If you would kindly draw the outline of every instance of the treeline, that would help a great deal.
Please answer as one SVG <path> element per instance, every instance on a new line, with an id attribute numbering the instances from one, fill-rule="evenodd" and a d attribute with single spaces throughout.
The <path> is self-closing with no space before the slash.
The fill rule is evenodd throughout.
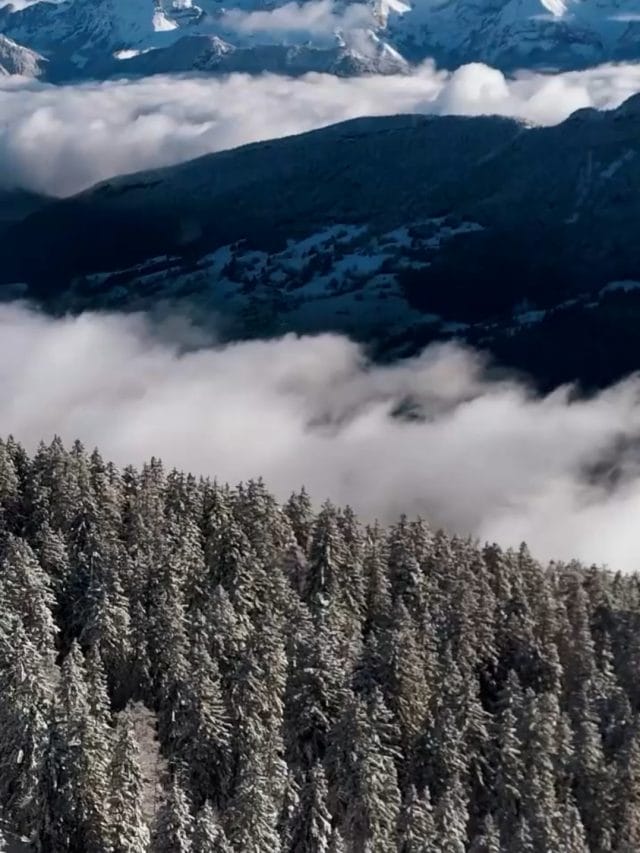
<path id="1" fill-rule="evenodd" d="M 403 518 L 389 528 L 362 525 L 351 510 L 326 504 L 316 513 L 304 491 L 280 506 L 259 480 L 232 488 L 164 468 L 159 460 L 121 471 L 77 443 L 68 451 L 58 439 L 30 456 L 11 438 L 0 444 L 0 809 L 7 836 L 28 838 L 32 849 L 49 853 L 442 853 L 638 853 L 640 847 L 640 585 L 637 575 L 620 575 L 576 564 L 540 566 L 524 548 L 507 551 L 434 532 L 422 521 Z M 159 803 L 148 820 L 147 787 L 132 723 L 141 704 L 153 715 L 163 766 Z"/>

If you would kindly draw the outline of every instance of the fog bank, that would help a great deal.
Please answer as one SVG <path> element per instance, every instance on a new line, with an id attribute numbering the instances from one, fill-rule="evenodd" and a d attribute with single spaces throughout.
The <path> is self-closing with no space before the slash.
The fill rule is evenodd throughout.
<path id="1" fill-rule="evenodd" d="M 370 363 L 361 348 L 343 337 L 330 335 L 217 345 L 212 341 L 187 351 L 182 344 L 196 340 L 188 326 L 176 320 L 158 327 L 142 316 L 91 315 L 53 320 L 20 305 L 0 306 L 0 435 L 15 434 L 30 450 L 59 433 L 67 443 L 78 438 L 121 465 L 159 455 L 169 465 L 234 482 L 261 475 L 282 499 L 304 483 L 315 499 L 349 503 L 369 518 L 393 519 L 401 512 L 420 514 L 454 531 L 515 546 L 524 538 L 540 558 L 580 558 L 624 569 L 639 568 L 640 457 L 634 446 L 640 433 L 640 380 L 636 376 L 588 399 L 578 399 L 568 387 L 541 398 L 516 379 L 496 379 L 480 354 L 452 345 L 431 346 L 418 357 L 388 367 Z"/>
<path id="2" fill-rule="evenodd" d="M 115 175 L 169 165 L 207 153 L 259 140 L 293 134 L 355 117 L 397 113 L 476 114 L 496 113 L 540 124 L 556 124 L 581 107 L 613 108 L 640 89 L 640 64 L 607 65 L 584 71 L 551 75 L 523 73 L 509 79 L 499 71 L 480 64 L 466 65 L 452 72 L 441 71 L 428 62 L 409 75 L 377 76 L 344 79 L 315 73 L 296 79 L 271 75 L 256 77 L 157 76 L 133 81 L 114 81 L 57 87 L 15 77 L 0 78 L 0 187 L 18 187 L 58 195 L 68 195 Z"/>

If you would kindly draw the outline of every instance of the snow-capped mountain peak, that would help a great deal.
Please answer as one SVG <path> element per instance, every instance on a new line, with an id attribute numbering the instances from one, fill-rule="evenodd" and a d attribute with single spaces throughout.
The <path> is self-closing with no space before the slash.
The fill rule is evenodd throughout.
<path id="1" fill-rule="evenodd" d="M 395 73 L 405 71 L 408 64 L 430 58 L 448 67 L 479 61 L 507 70 L 517 68 L 578 68 L 607 61 L 635 59 L 640 55 L 640 0 L 363 0 L 307 0 L 299 5 L 289 0 L 231 0 L 223 6 L 216 0 L 88 0 L 66 0 L 56 3 L 41 1 L 24 8 L 0 7 L 0 32 L 13 41 L 51 60 L 48 66 L 53 77 L 105 76 L 126 71 L 121 65 L 114 69 L 113 55 L 133 57 L 151 51 L 168 51 L 161 56 L 154 54 L 152 65 L 166 72 L 201 69 L 200 53 L 207 42 L 174 48 L 185 38 L 219 39 L 242 52 L 242 65 L 254 73 L 279 69 L 288 74 L 281 60 L 274 61 L 274 51 L 299 47 L 296 74 L 308 70 L 332 71 L 335 60 L 321 57 L 323 52 L 346 51 L 355 61 L 344 58 L 342 73 Z M 186 54 L 197 53 L 193 66 L 186 65 Z M 298 61 L 307 51 L 308 67 Z M 318 20 L 323 16 L 322 32 L 318 32 Z M 213 67 L 209 71 L 234 70 Z"/>

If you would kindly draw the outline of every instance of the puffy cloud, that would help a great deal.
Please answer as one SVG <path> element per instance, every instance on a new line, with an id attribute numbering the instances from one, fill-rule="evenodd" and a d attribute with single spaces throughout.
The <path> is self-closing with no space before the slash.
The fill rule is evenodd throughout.
<path id="1" fill-rule="evenodd" d="M 509 79 L 497 70 L 475 63 L 447 73 L 427 63 L 408 75 L 363 77 L 346 79 L 313 73 L 297 79 L 268 75 L 252 78 L 242 75 L 217 78 L 202 76 L 173 76 L 57 87 L 17 78 L 0 78 L 0 186 L 17 186 L 60 195 L 70 194 L 113 175 L 172 164 L 207 153 L 255 141 L 305 131 L 357 116 L 405 113 L 503 114 L 542 124 L 558 123 L 579 107 L 613 108 L 640 89 L 640 64 L 607 65 L 585 71 L 551 75 L 523 73 Z"/>
<path id="2" fill-rule="evenodd" d="M 304 3 L 290 2 L 272 9 L 256 10 L 248 12 L 237 8 L 226 11 L 220 18 L 220 23 L 223 27 L 246 35 L 261 34 L 324 36 L 330 36 L 337 30 L 351 30 L 355 28 L 375 26 L 373 10 L 370 5 L 363 3 L 350 3 L 339 8 L 333 0 L 310 0 Z"/>
<path id="3" fill-rule="evenodd" d="M 400 512 L 420 513 L 454 531 L 515 545 L 525 538 L 541 558 L 580 558 L 632 570 L 640 565 L 637 519 L 640 513 L 640 380 L 637 376 L 585 399 L 567 387 L 541 398 L 516 379 L 495 378 L 479 354 L 449 344 L 432 347 L 414 359 L 386 366 L 371 364 L 359 347 L 345 338 L 329 335 L 221 345 L 194 339 L 187 324 L 154 325 L 144 316 L 83 315 L 77 318 L 51 319 L 15 304 L 0 307 L 0 434 L 14 433 L 31 449 L 57 432 L 68 442 L 78 437 L 120 464 L 142 461 L 155 453 L 168 464 L 231 481 L 262 475 L 282 498 L 304 483 L 316 498 L 350 503 L 368 517 L 393 518 Z"/>

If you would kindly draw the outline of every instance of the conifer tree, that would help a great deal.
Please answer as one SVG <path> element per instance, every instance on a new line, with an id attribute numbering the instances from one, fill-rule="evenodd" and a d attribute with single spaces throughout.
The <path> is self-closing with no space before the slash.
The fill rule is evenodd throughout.
<path id="1" fill-rule="evenodd" d="M 139 749 L 134 736 L 132 725 L 126 713 L 122 713 L 118 717 L 115 745 L 109 768 L 109 817 L 112 834 L 111 845 L 112 853 L 146 853 L 149 845 L 149 833 L 143 819 L 142 806 L 143 785 L 138 760 Z"/>
<path id="2" fill-rule="evenodd" d="M 70 576 L 70 565 L 66 545 L 62 536 L 51 528 L 45 519 L 35 534 L 35 548 L 40 565 L 46 574 L 57 602 L 54 611 L 58 620 L 63 623 L 64 616 L 68 609 L 68 603 Z"/>
<path id="3" fill-rule="evenodd" d="M 559 844 L 555 819 L 558 808 L 556 793 L 555 761 L 554 759 L 557 729 L 560 713 L 557 700 L 553 695 L 544 693 L 538 697 L 528 694 L 524 722 L 527 734 L 525 757 L 526 785 L 523 812 L 528 824 L 535 850 L 554 849 Z"/>
<path id="4" fill-rule="evenodd" d="M 299 817 L 301 797 L 300 797 L 302 785 L 298 780 L 298 776 L 297 772 L 293 771 L 289 765 L 279 818 L 277 829 L 283 851 L 288 851 L 292 843 L 293 834 L 296 828 L 298 816 Z"/>
<path id="5" fill-rule="evenodd" d="M 0 440 L 0 533 L 17 533 L 19 527 L 20 505 L 21 501 L 20 486 L 18 474 L 9 450 L 4 442 Z"/>
<path id="6" fill-rule="evenodd" d="M 493 818 L 491 814 L 487 814 L 484 819 L 481 827 L 475 836 L 469 849 L 469 853 L 501 853 L 502 849 L 500 842 L 500 834 Z"/>
<path id="7" fill-rule="evenodd" d="M 558 817 L 558 828 L 557 833 L 558 841 L 562 850 L 568 853 L 589 853 L 590 849 L 587 843 L 585 831 L 582 822 L 579 811 L 573 802 L 569 802 L 568 804 L 561 807 Z"/>
<path id="8" fill-rule="evenodd" d="M 525 786 L 525 771 L 521 745 L 518 734 L 518 728 L 521 721 L 516 714 L 522 715 L 520 687 L 515 673 L 512 669 L 502 694 L 502 705 L 497 722 L 497 749 L 495 775 L 495 799 L 496 813 L 499 817 L 501 836 L 506 848 L 511 843 L 519 814 Z"/>
<path id="9" fill-rule="evenodd" d="M 51 588 L 49 579 L 39 564 L 33 551 L 25 541 L 10 535 L 6 542 L 4 559 L 0 568 L 0 606 L 5 613 L 10 613 L 20 618 L 24 630 L 43 661 L 44 665 L 52 665 L 57 630 L 53 620 L 54 597 Z"/>
<path id="10" fill-rule="evenodd" d="M 391 597 L 391 586 L 387 571 L 388 555 L 385 538 L 381 528 L 377 524 L 367 529 L 363 549 L 363 578 L 365 593 L 365 631 L 381 631 L 389 627 L 392 610 Z"/>
<path id="11" fill-rule="evenodd" d="M 46 520 L 54 530 L 59 530 L 66 535 L 69 531 L 78 505 L 79 494 L 77 475 L 77 467 L 58 436 L 47 446 L 41 444 L 32 461 L 29 484 L 30 496 L 39 524 Z"/>
<path id="12" fill-rule="evenodd" d="M 537 849 L 534 844 L 531 832 L 529 828 L 528 822 L 525 816 L 521 815 L 518 820 L 514 831 L 512 847 L 513 853 L 535 853 Z"/>
<path id="13" fill-rule="evenodd" d="M 193 853 L 233 853 L 222 827 L 210 803 L 206 802 L 196 815 L 193 838 Z"/>
<path id="14" fill-rule="evenodd" d="M 438 845 L 437 849 L 444 853 L 465 853 L 467 845 L 467 827 L 469 816 L 467 798 L 459 776 L 454 776 L 446 788 L 437 804 L 435 816 Z"/>
<path id="15" fill-rule="evenodd" d="M 185 774 L 189 780 L 192 801 L 198 806 L 208 799 L 219 807 L 225 805 L 231 779 L 231 726 L 228 712 L 223 699 L 218 671 L 206 648 L 204 633 L 200 632 L 196 637 L 191 651 L 189 674 L 180 706 L 175 711 L 172 736 L 173 747 L 178 761 L 183 765 Z"/>
<path id="16" fill-rule="evenodd" d="M 170 782 L 163 801 L 157 814 L 151 840 L 151 853 L 192 853 L 192 839 L 193 821 L 188 800 L 182 788 L 176 779 Z"/>
<path id="17" fill-rule="evenodd" d="M 467 763 L 463 755 L 460 734 L 461 726 L 454 709 L 448 702 L 441 701 L 434 716 L 434 720 L 425 731 L 421 744 L 419 760 L 415 760 L 420 767 L 421 784 L 427 784 L 435 799 L 439 799 L 448 784 L 466 775 Z"/>
<path id="18" fill-rule="evenodd" d="M 188 641 L 184 600 L 178 578 L 169 565 L 165 566 L 159 585 L 150 604 L 148 639 L 151 681 L 155 699 L 160 708 L 159 723 L 161 740 L 169 740 L 177 709 L 182 705 L 188 680 Z"/>
<path id="19" fill-rule="evenodd" d="M 332 757 L 333 768 L 344 811 L 343 831 L 347 845 L 357 853 L 381 853 L 392 848 L 396 841 L 397 824 L 400 812 L 400 795 L 394 760 L 385 752 L 378 735 L 361 700 L 356 699 L 347 712 L 340 738 L 346 737 L 336 755 Z M 345 739 L 350 736 L 350 730 L 354 739 L 351 743 Z"/>
<path id="20" fill-rule="evenodd" d="M 581 686 L 574 698 L 574 793 L 579 804 L 580 812 L 590 844 L 598 849 L 603 832 L 609 832 L 612 828 L 610 823 L 611 807 L 611 780 L 602 749 L 602 741 L 594 708 L 589 696 L 587 683 Z"/>
<path id="21" fill-rule="evenodd" d="M 292 759 L 296 765 L 305 770 L 312 768 L 318 759 L 323 759 L 327 748 L 329 733 L 337 720 L 341 690 L 341 676 L 338 661 L 334 653 L 332 640 L 327 630 L 322 625 L 318 631 L 309 630 L 294 641 L 295 664 L 288 678 L 285 697 L 285 713 L 289 735 L 288 744 Z"/>
<path id="22" fill-rule="evenodd" d="M 230 819 L 229 836 L 234 850 L 242 850 L 248 853 L 280 853 L 281 848 L 279 835 L 277 831 L 278 813 L 271 791 L 271 781 L 264 768 L 264 760 L 259 753 L 248 754 L 244 752 L 240 755 L 237 787 L 230 811 Z"/>
<path id="23" fill-rule="evenodd" d="M 75 791 L 79 801 L 83 835 L 86 853 L 108 853 L 110 846 L 110 820 L 108 810 L 109 780 L 109 758 L 112 742 L 112 731 L 110 725 L 110 710 L 106 687 L 106 676 L 97 650 L 92 649 L 86 659 L 85 670 L 87 707 L 83 715 L 79 720 L 81 743 Z"/>
<path id="24" fill-rule="evenodd" d="M 398 825 L 398 853 L 436 853 L 437 841 L 433 811 L 428 787 L 420 796 L 414 785 L 410 785 L 403 806 Z"/>
<path id="25" fill-rule="evenodd" d="M 335 507 L 326 502 L 316 519 L 309 551 L 308 574 L 303 594 L 306 602 L 314 615 L 320 616 L 325 613 L 340 581 L 344 576 L 348 558 L 348 550 L 338 523 L 338 515 Z"/>
<path id="26" fill-rule="evenodd" d="M 42 804 L 39 794 L 40 780 L 44 767 L 48 736 L 47 732 L 53 696 L 50 670 L 43 666 L 40 651 L 28 637 L 21 621 L 15 616 L 10 620 L 2 613 L 0 624 L 0 800 L 5 814 L 11 817 L 17 829 L 27 832 L 32 823 L 37 820 Z"/>
<path id="27" fill-rule="evenodd" d="M 326 779 L 322 765 L 318 763 L 310 772 L 308 780 L 302 791 L 297 818 L 294 825 L 289 849 L 291 853 L 328 853 L 332 830 L 331 819 L 327 806 L 328 793 Z"/>
<path id="28" fill-rule="evenodd" d="M 426 721 L 431 696 L 425 676 L 424 665 L 412 620 L 405 606 L 400 602 L 394 610 L 393 626 L 390 630 L 384 652 L 385 659 L 387 663 L 387 682 L 391 698 L 391 706 L 399 723 L 404 747 L 407 754 L 423 729 Z"/>
<path id="29" fill-rule="evenodd" d="M 113 693 L 118 693 L 126 689 L 128 685 L 132 653 L 130 616 L 129 607 L 118 575 L 106 568 L 100 575 L 96 572 L 90 581 L 87 592 L 86 615 L 85 622 L 80 634 L 80 639 L 83 644 L 96 647 L 108 670 Z"/>
<path id="30" fill-rule="evenodd" d="M 287 502 L 284 506 L 284 511 L 290 522 L 297 542 L 303 553 L 307 555 L 310 543 L 313 524 L 313 509 L 310 497 L 303 487 L 300 492 L 292 494 Z"/>
<path id="31" fill-rule="evenodd" d="M 394 600 L 400 598 L 413 616 L 417 617 L 425 610 L 427 580 L 421 564 L 421 558 L 426 560 L 428 548 L 426 531 L 421 527 L 412 526 L 404 516 L 390 529 L 388 537 L 388 560 L 389 578 Z"/>
<path id="32" fill-rule="evenodd" d="M 335 828 L 332 833 L 329 844 L 328 853 L 346 853 L 346 847 L 343 840 L 342 836 L 339 830 Z"/>
<path id="33" fill-rule="evenodd" d="M 619 775 L 618 796 L 621 801 L 620 820 L 618 828 L 618 841 L 616 849 L 620 853 L 631 853 L 631 851 L 640 849 L 640 739 L 637 728 L 632 733 L 626 748 L 623 765 Z"/>
<path id="34" fill-rule="evenodd" d="M 37 853 L 60 853 L 73 849 L 71 841 L 77 835 L 76 805 L 70 795 L 68 758 L 69 746 L 64 736 L 62 722 L 62 710 L 58 701 L 52 708 L 38 787 L 38 813 L 33 823 L 32 840 Z"/>
<path id="35" fill-rule="evenodd" d="M 108 808 L 108 760 L 110 749 L 110 733 L 103 680 L 105 675 L 100 671 L 98 660 L 91 658 L 87 666 L 78 645 L 74 642 L 62 665 L 57 705 L 58 724 L 55 741 L 51 744 L 49 778 L 57 792 L 58 809 L 63 816 L 61 821 L 54 815 L 54 823 L 61 824 L 56 831 L 57 840 L 66 839 L 66 849 L 74 853 L 108 853 L 110 846 L 110 834 Z"/>
<path id="36" fill-rule="evenodd" d="M 231 684 L 238 660 L 245 648 L 248 636 L 248 625 L 238 616 L 227 592 L 222 585 L 217 584 L 213 589 L 206 608 L 203 612 L 206 624 L 208 636 L 208 645 L 212 657 L 219 667 L 222 683 L 228 692 L 231 688 Z"/>

